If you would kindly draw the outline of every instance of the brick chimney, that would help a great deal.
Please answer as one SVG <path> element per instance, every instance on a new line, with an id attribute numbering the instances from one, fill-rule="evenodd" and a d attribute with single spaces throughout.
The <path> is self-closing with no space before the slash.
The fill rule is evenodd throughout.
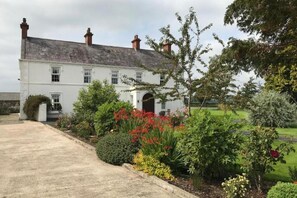
<path id="1" fill-rule="evenodd" d="M 166 40 L 163 44 L 163 52 L 166 52 L 170 54 L 171 52 L 171 46 L 172 44 L 167 41 Z"/>
<path id="2" fill-rule="evenodd" d="M 135 35 L 133 40 L 131 41 L 132 45 L 132 48 L 136 49 L 134 50 L 139 50 L 140 48 L 140 41 L 141 41 L 138 37 L 138 35 Z"/>
<path id="3" fill-rule="evenodd" d="M 20 25 L 21 30 L 22 28 L 22 39 L 26 39 L 27 38 L 27 34 L 29 27 L 29 26 L 26 22 L 26 18 L 23 18 L 23 21 Z"/>
<path id="4" fill-rule="evenodd" d="M 85 38 L 85 42 L 88 46 L 92 45 L 92 38 L 93 34 L 91 32 L 89 27 L 87 30 L 87 32 L 84 36 Z"/>

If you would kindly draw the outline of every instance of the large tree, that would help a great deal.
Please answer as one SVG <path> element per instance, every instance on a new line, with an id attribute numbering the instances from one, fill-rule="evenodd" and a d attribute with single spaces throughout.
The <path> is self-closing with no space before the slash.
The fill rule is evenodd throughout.
<path id="1" fill-rule="evenodd" d="M 297 0 L 235 0 L 227 8 L 224 20 L 226 24 L 236 24 L 240 30 L 252 36 L 245 40 L 240 40 L 234 38 L 230 39 L 228 46 L 223 50 L 222 59 L 226 62 L 231 63 L 232 69 L 248 71 L 254 70 L 257 75 L 265 78 L 266 81 L 265 88 L 273 89 L 290 94 L 296 101 L 297 97 L 297 24 Z"/>
<path id="2" fill-rule="evenodd" d="M 200 41 L 200 35 L 212 26 L 212 23 L 201 29 L 200 29 L 197 16 L 193 8 L 189 8 L 189 14 L 183 18 L 178 14 L 176 12 L 176 17 L 180 25 L 178 30 L 179 36 L 177 37 L 172 34 L 171 28 L 169 25 L 160 29 L 162 36 L 158 42 L 154 39 L 147 36 L 147 44 L 154 50 L 162 55 L 167 60 L 165 64 L 160 65 L 158 68 L 154 67 L 149 67 L 145 65 L 141 65 L 139 66 L 151 72 L 155 75 L 161 75 L 165 77 L 163 82 L 159 84 L 155 84 L 143 82 L 140 82 L 133 78 L 124 77 L 124 82 L 131 85 L 134 85 L 135 89 L 133 90 L 148 90 L 153 93 L 155 98 L 159 98 L 162 102 L 172 100 L 183 99 L 185 96 L 188 100 L 189 114 L 191 114 L 190 105 L 193 96 L 196 92 L 201 83 L 201 79 L 196 76 L 197 72 L 204 76 L 204 72 L 201 70 L 201 66 L 207 67 L 207 63 L 203 62 L 202 56 L 208 53 L 211 49 L 209 45 L 203 46 Z M 175 50 L 169 53 L 163 50 L 164 43 L 171 44 Z M 169 80 L 174 80 L 174 86 L 167 86 Z"/>

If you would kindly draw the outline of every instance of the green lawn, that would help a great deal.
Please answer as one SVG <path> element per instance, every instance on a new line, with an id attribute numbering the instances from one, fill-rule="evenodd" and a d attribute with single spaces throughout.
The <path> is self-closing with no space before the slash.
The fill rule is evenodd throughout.
<path id="1" fill-rule="evenodd" d="M 297 138 L 297 128 L 276 128 L 280 136 L 292 136 L 295 138 Z M 227 111 L 227 115 L 230 115 L 232 118 L 237 119 L 248 119 L 248 113 L 247 111 L 239 110 L 237 112 L 236 110 L 237 115 L 233 113 L 235 112 L 230 111 Z M 221 116 L 225 115 L 224 114 L 224 111 L 220 110 L 216 108 L 204 108 L 202 109 L 207 109 L 212 115 Z M 193 107 L 192 106 L 193 112 L 198 110 L 198 108 Z M 251 128 L 253 126 L 247 126 L 247 128 Z"/>
<path id="2" fill-rule="evenodd" d="M 270 173 L 265 176 L 265 179 L 272 181 L 286 181 L 290 182 L 291 180 L 289 174 L 288 168 L 289 166 L 294 167 L 292 166 L 297 166 L 297 143 L 296 141 L 293 145 L 296 151 L 295 152 L 291 152 L 289 155 L 285 156 L 286 164 L 278 163 L 278 164 L 274 166 L 275 170 L 275 171 Z M 285 137 L 287 136 L 297 138 L 297 128 L 277 128 L 278 134 L 279 132 L 280 137 Z M 234 114 L 232 111 L 227 111 L 227 115 L 231 115 L 232 118 L 237 119 L 248 119 L 248 112 L 240 110 L 235 112 L 239 115 Z M 223 116 L 224 112 L 223 111 L 216 108 L 204 108 L 207 109 L 213 115 L 219 116 Z M 254 126 L 247 126 L 245 127 L 247 130 L 252 128 Z M 193 111 L 197 111 L 197 108 L 193 108 Z M 280 141 L 277 143 L 276 144 L 280 143 Z"/>
<path id="3" fill-rule="evenodd" d="M 289 155 L 285 156 L 286 164 L 278 163 L 278 164 L 274 166 L 275 170 L 275 171 L 270 173 L 265 176 L 265 179 L 273 181 L 286 181 L 290 182 L 291 180 L 289 174 L 288 168 L 289 166 L 294 167 L 292 166 L 297 166 L 297 143 L 294 143 L 293 145 L 296 151 L 295 152 L 291 152 Z"/>

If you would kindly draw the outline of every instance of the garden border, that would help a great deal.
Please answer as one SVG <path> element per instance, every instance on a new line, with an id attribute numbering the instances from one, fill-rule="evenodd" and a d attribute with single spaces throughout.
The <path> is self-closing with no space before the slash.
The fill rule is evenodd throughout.
<path id="1" fill-rule="evenodd" d="M 160 187 L 173 194 L 182 198 L 198 198 L 198 197 L 188 192 L 161 179 L 155 176 L 151 176 L 143 172 L 135 170 L 131 164 L 128 164 L 126 163 L 122 165 L 122 167 L 134 174 L 136 174 L 141 177 L 148 181 L 148 182 L 156 185 Z M 68 134 L 46 123 L 43 123 L 45 126 L 60 134 L 69 139 L 82 146 L 91 151 L 96 152 L 96 151 L 95 147 L 92 146 Z M 99 158 L 97 159 L 101 161 Z"/>

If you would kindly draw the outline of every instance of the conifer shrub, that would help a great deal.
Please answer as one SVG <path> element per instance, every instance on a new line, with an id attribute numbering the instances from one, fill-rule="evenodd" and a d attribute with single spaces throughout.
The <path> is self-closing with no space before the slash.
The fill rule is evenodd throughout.
<path id="1" fill-rule="evenodd" d="M 117 165 L 121 165 L 124 163 L 131 163 L 133 159 L 133 156 L 137 153 L 138 149 L 138 148 L 137 144 L 133 143 L 132 142 L 132 138 L 129 134 L 123 133 L 110 133 L 105 136 L 101 139 L 99 140 L 96 146 L 96 152 L 98 157 L 103 161 L 112 164 Z"/>
<path id="2" fill-rule="evenodd" d="M 41 95 L 30 95 L 27 99 L 24 104 L 23 110 L 29 120 L 35 120 L 35 116 L 38 111 L 40 103 L 46 103 L 47 105 L 47 110 L 50 110 L 51 108 L 51 100 L 47 96 Z"/>
<path id="3" fill-rule="evenodd" d="M 289 96 L 285 94 L 281 94 L 274 91 L 265 91 L 255 96 L 251 101 L 249 118 L 252 124 L 255 125 L 270 127 L 284 127 L 288 126 L 291 122 L 296 122 L 297 116 L 297 105 L 290 102 Z"/>

